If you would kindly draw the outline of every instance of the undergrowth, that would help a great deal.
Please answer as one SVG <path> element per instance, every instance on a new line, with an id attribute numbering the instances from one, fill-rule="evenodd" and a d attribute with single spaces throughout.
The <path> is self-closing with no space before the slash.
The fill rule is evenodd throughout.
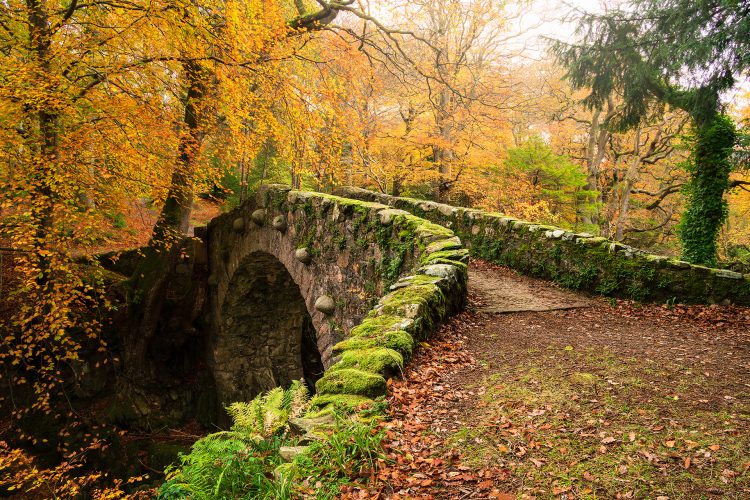
<path id="1" fill-rule="evenodd" d="M 167 470 L 167 480 L 159 489 L 157 497 L 162 500 L 191 499 L 252 499 L 331 498 L 337 495 L 341 486 L 368 477 L 383 457 L 382 446 L 383 433 L 376 424 L 384 411 L 384 403 L 377 403 L 353 415 L 339 408 L 333 411 L 332 425 L 325 439 L 313 442 L 291 462 L 285 463 L 280 454 L 281 447 L 300 445 L 300 437 L 291 434 L 287 425 L 290 418 L 303 416 L 310 408 L 310 401 L 304 384 L 296 382 L 287 390 L 278 388 L 257 397 L 249 403 L 235 403 L 226 409 L 234 421 L 231 429 L 206 436 L 194 444 L 190 453 L 179 456 L 179 464 Z"/>

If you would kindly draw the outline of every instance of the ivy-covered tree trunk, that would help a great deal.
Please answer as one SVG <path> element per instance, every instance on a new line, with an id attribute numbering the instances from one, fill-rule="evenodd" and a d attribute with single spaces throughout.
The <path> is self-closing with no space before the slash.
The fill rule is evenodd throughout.
<path id="1" fill-rule="evenodd" d="M 718 114 L 705 122 L 696 126 L 696 141 L 692 160 L 689 167 L 691 177 L 686 190 L 687 206 L 679 226 L 679 235 L 681 239 L 683 259 L 692 263 L 711 266 L 716 264 L 717 250 L 717 236 L 728 214 L 728 205 L 724 195 L 730 186 L 729 177 L 731 170 L 730 157 L 737 138 L 736 128 L 732 120 L 725 115 Z"/>
<path id="2" fill-rule="evenodd" d="M 188 61 L 183 64 L 187 86 L 184 119 L 185 130 L 180 139 L 176 166 L 171 178 L 169 191 L 148 246 L 131 279 L 130 315 L 131 323 L 124 346 L 124 359 L 126 375 L 131 383 L 141 387 L 152 380 L 151 366 L 148 360 L 148 347 L 156 333 L 164 302 L 169 275 L 178 262 L 182 242 L 187 235 L 193 200 L 194 180 L 199 153 L 204 134 L 202 119 L 209 76 L 207 70 L 196 61 Z"/>

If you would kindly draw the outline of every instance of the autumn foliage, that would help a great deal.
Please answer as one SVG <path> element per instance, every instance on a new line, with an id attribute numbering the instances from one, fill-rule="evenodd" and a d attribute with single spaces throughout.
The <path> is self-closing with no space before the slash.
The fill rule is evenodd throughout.
<path id="1" fill-rule="evenodd" d="M 87 456 L 59 444 L 60 467 L 45 468 L 15 446 L 43 444 L 16 426 L 25 419 L 43 414 L 58 422 L 63 435 L 78 419 L 66 381 L 75 380 L 84 357 L 95 353 L 101 365 L 124 364 L 130 382 L 141 382 L 148 341 L 152 338 L 167 269 L 177 260 L 180 243 L 200 221 L 193 210 L 198 195 L 213 202 L 238 203 L 264 183 L 283 182 L 298 188 L 328 191 L 339 185 L 355 185 L 391 194 L 433 199 L 586 231 L 672 255 L 679 254 L 677 223 L 685 205 L 691 128 L 683 111 L 654 106 L 637 126 L 625 131 L 611 126 L 625 108 L 623 97 L 613 94 L 593 109 L 579 104 L 587 92 L 572 89 L 563 78 L 565 71 L 548 58 L 530 62 L 523 57 L 524 34 L 517 28 L 527 3 L 484 0 L 415 0 L 371 9 L 368 2 L 187 0 L 7 0 L 0 8 L 0 248 L 0 311 L 0 371 L 4 395 L 0 418 L 8 419 L 17 441 L 0 445 L 0 471 L 11 471 L 14 482 L 27 490 L 46 489 L 61 497 L 98 487 L 101 498 L 118 498 L 117 488 L 107 491 L 96 472 L 77 475 Z M 726 208 L 728 218 L 718 237 L 718 257 L 746 273 L 750 264 L 748 159 L 739 154 L 732 161 Z M 131 245 L 149 243 L 140 267 L 127 278 L 104 270 L 93 256 L 100 251 Z M 115 309 L 138 310 L 123 352 L 112 348 L 108 335 Z M 746 95 L 734 109 L 741 136 L 750 114 Z M 90 435 L 83 447 L 91 452 L 103 445 Z"/>

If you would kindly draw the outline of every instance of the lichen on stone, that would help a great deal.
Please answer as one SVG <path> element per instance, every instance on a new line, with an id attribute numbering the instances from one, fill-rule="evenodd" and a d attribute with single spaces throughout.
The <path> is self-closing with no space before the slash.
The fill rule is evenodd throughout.
<path id="1" fill-rule="evenodd" d="M 393 349 L 380 347 L 376 348 L 352 349 L 343 351 L 341 360 L 328 370 L 333 371 L 349 368 L 353 368 L 367 372 L 380 374 L 386 376 L 391 376 L 400 372 L 403 367 L 404 359 L 402 355 Z"/>

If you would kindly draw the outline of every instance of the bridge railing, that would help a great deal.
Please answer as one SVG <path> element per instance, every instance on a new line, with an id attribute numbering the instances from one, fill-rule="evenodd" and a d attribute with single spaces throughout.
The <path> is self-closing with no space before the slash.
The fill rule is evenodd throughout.
<path id="1" fill-rule="evenodd" d="M 344 197 L 375 202 L 401 209 L 451 229 L 470 251 L 471 255 L 535 276 L 554 280 L 569 288 L 605 295 L 654 302 L 710 303 L 750 305 L 750 276 L 728 270 L 708 268 L 664 256 L 656 255 L 626 245 L 589 234 L 572 232 L 561 228 L 519 220 L 499 214 L 408 198 L 394 197 L 357 188 L 345 187 L 337 190 L 336 194 Z"/>

